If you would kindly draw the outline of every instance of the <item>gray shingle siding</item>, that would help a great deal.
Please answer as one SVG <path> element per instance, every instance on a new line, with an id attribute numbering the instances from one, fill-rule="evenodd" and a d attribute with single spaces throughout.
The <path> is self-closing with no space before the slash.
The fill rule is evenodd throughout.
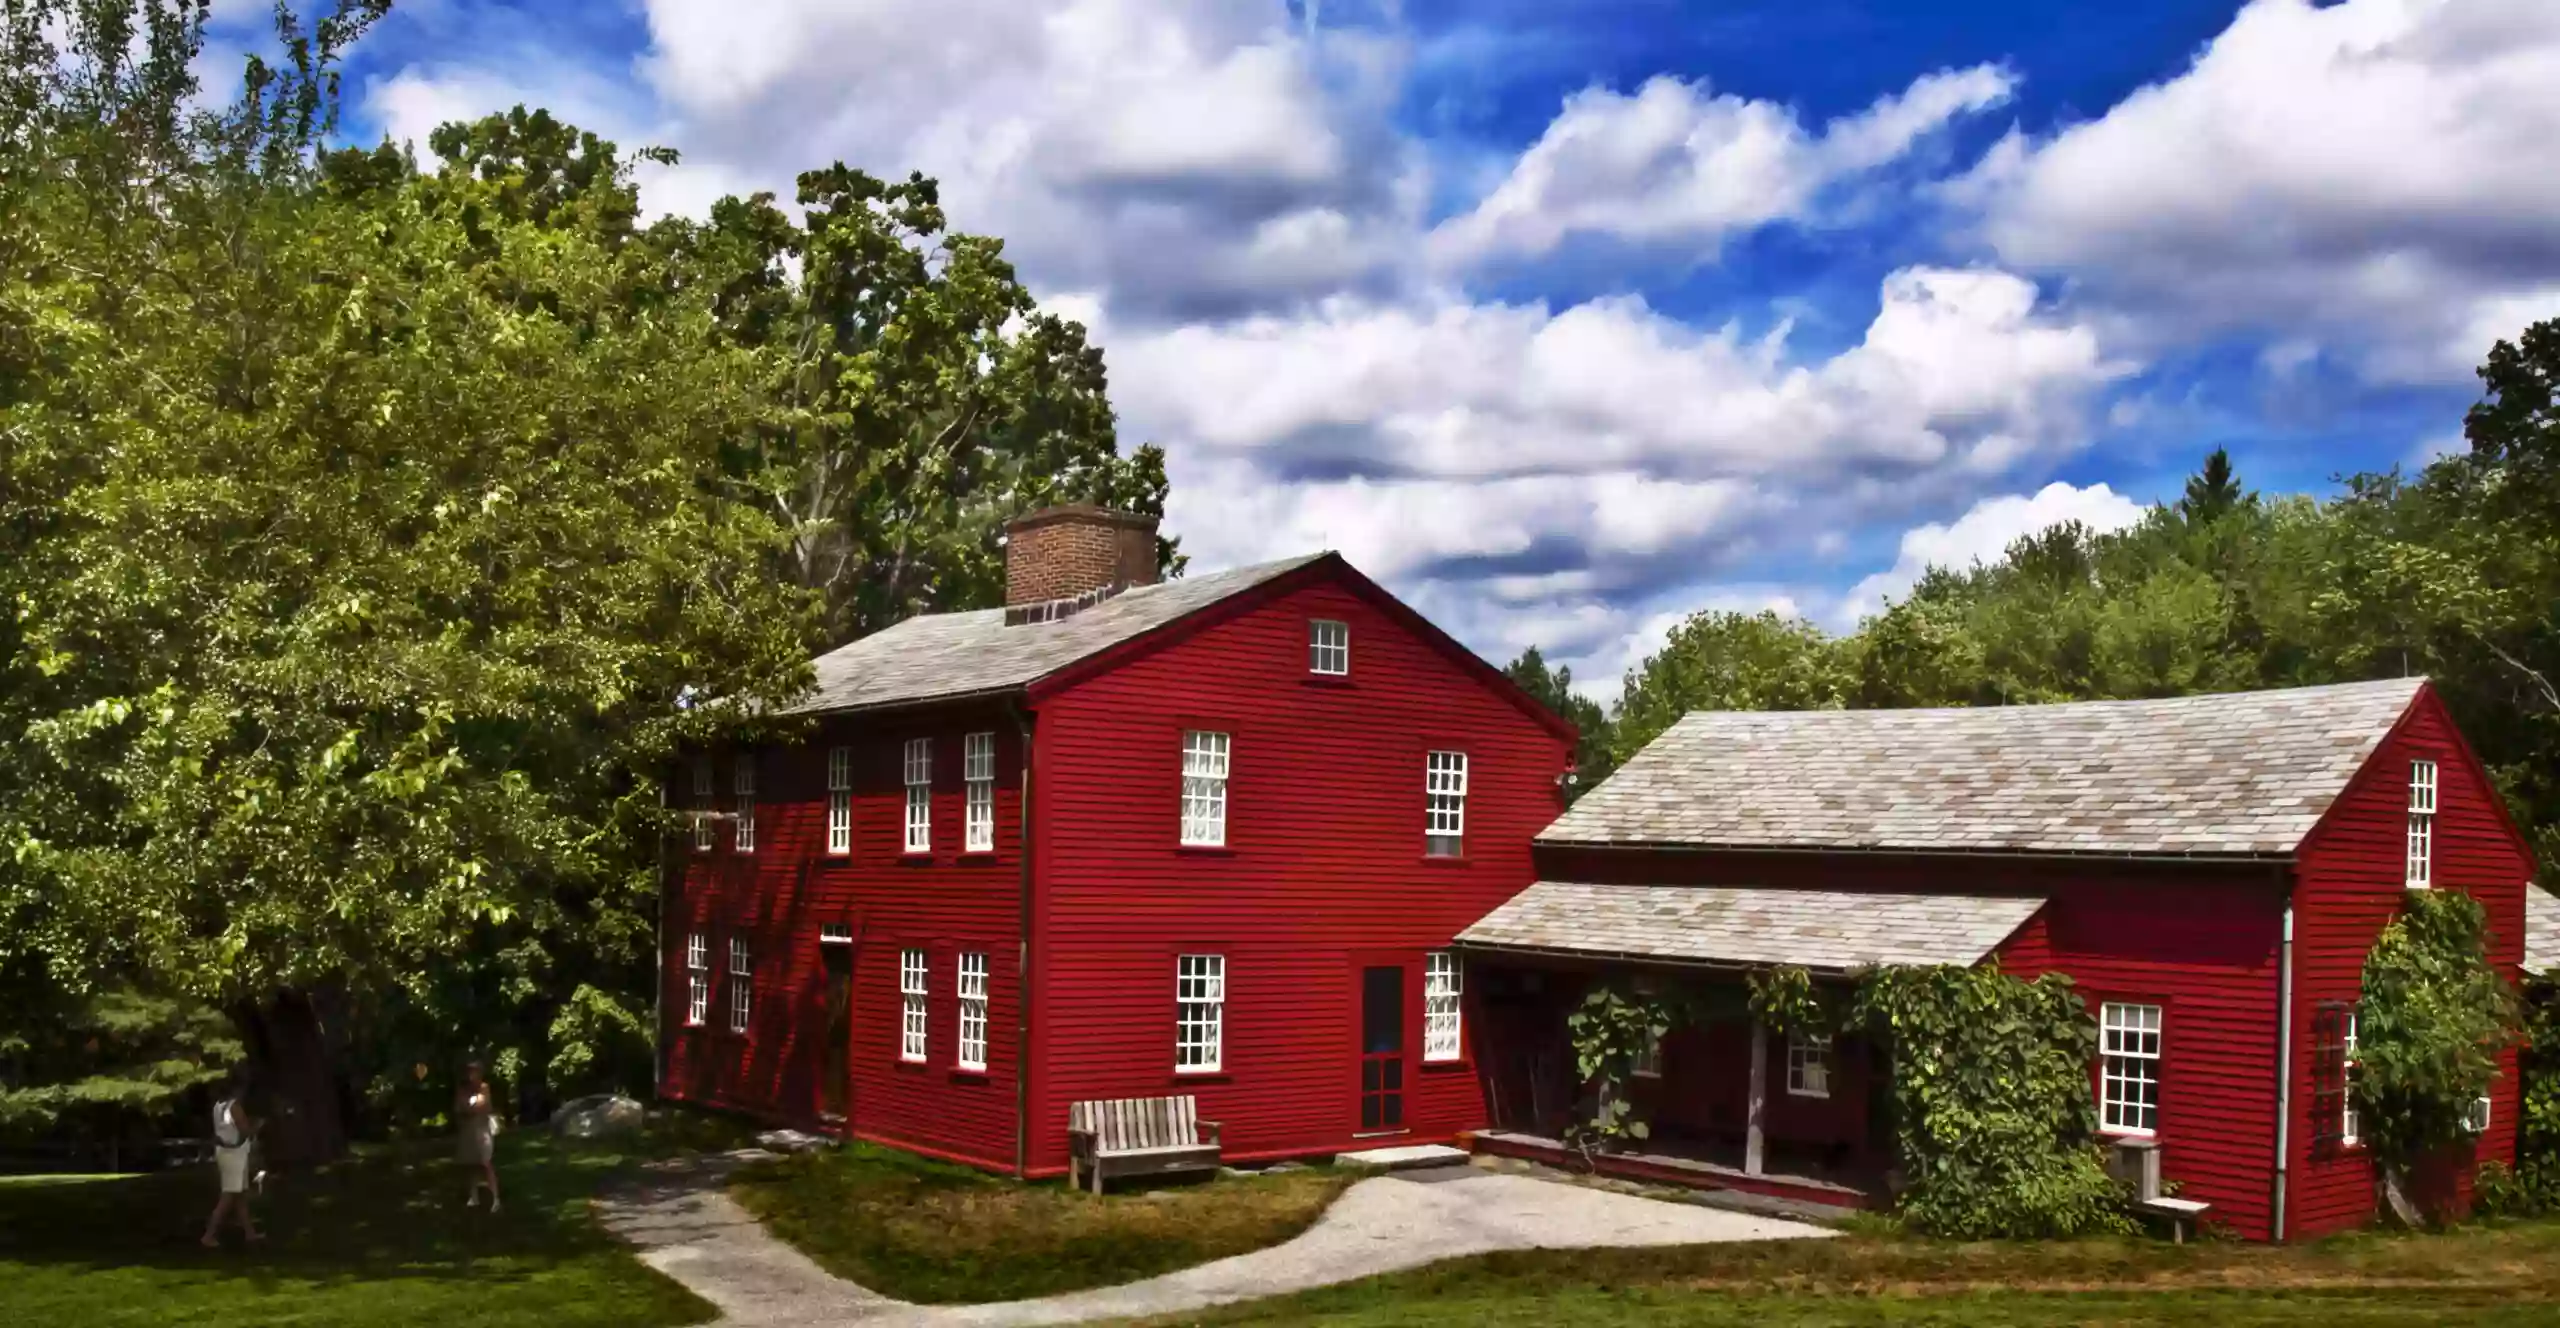
<path id="1" fill-rule="evenodd" d="M 1550 825 L 1540 842 L 1777 849 L 2270 856 L 2290 855 L 2411 704 L 2422 678 L 2169 699 L 1969 709 L 1691 713 Z"/>
<path id="2" fill-rule="evenodd" d="M 1460 933 L 1458 944 L 1474 948 L 1650 958 L 1664 962 L 1738 966 L 1794 965 L 1825 973 L 1892 964 L 1978 964 L 2044 904 L 2043 897 L 1841 892 L 1741 887 L 1686 887 L 1538 882 Z"/>

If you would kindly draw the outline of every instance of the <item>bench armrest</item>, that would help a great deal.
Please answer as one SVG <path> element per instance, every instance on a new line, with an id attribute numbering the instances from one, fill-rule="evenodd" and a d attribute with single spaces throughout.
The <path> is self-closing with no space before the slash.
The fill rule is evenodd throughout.
<path id="1" fill-rule="evenodd" d="M 1206 1143 L 1222 1146 L 1222 1127 L 1220 1122 L 1212 1120 L 1198 1120 L 1196 1123 Z"/>

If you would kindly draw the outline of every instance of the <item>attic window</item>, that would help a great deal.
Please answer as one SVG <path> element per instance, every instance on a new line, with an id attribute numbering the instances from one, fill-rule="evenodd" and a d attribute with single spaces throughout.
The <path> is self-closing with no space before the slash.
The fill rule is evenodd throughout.
<path id="1" fill-rule="evenodd" d="M 1328 676 L 1344 676 L 1348 674 L 1349 654 L 1347 624 L 1341 621 L 1316 619 L 1310 622 L 1309 652 L 1311 673 Z"/>
<path id="2" fill-rule="evenodd" d="M 2412 762 L 2409 788 L 2406 884 L 2411 889 L 2430 889 L 2432 882 L 2432 825 L 2438 802 L 2436 762 L 2420 760 Z"/>

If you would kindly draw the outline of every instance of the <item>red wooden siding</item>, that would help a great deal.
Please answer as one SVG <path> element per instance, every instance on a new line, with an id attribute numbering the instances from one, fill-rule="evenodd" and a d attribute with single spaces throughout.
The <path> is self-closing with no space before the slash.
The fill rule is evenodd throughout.
<path id="1" fill-rule="evenodd" d="M 2305 1238 L 2363 1225 L 2374 1215 L 2375 1179 L 2370 1157 L 2360 1150 L 2314 1150 L 2323 1122 L 2313 1120 L 2313 1020 L 2322 1001 L 2353 1002 L 2359 998 L 2365 956 L 2404 898 L 2409 766 L 2414 759 L 2434 760 L 2438 768 L 2438 802 L 2432 852 L 2435 888 L 2464 890 L 2483 902 L 2488 914 L 2492 960 L 2511 975 L 2521 974 L 2524 887 L 2533 870 L 2529 855 L 2497 808 L 2495 792 L 2430 688 L 2329 813 L 2300 854 L 2296 892 L 2295 1055 L 2288 1238 Z M 2513 1158 L 2518 1097 L 2510 1051 L 2493 1094 L 2491 1128 L 2478 1144 L 2477 1158 Z M 2467 1196 L 2467 1176 L 2456 1187 Z"/>
<path id="2" fill-rule="evenodd" d="M 2280 868 L 2205 864 L 1869 855 L 1617 850 L 1554 847 L 1539 850 L 1543 878 L 1581 881 L 1874 890 L 2044 894 L 2051 900 L 1997 952 L 2002 968 L 2026 978 L 2057 970 L 2073 978 L 2094 1009 L 2106 999 L 2162 1005 L 2164 1028 L 2161 1140 L 2165 1175 L 2184 1183 L 2186 1196 L 2215 1204 L 2213 1219 L 2252 1237 L 2266 1234 L 2274 1153 L 2276 976 L 2282 909 Z M 1783 1096 L 1783 1059 L 1776 1059 L 1771 1080 L 1772 1137 L 1782 1116 L 1797 1114 Z M 1848 1131 L 1857 1101 L 1834 1092 L 1832 1125 Z"/>
<path id="3" fill-rule="evenodd" d="M 738 855 L 728 826 L 718 828 L 712 853 L 693 853 L 689 837 L 672 842 L 664 1007 L 670 1035 L 664 1095 L 792 1123 L 817 1124 L 825 1021 L 820 926 L 840 922 L 854 932 L 849 1132 L 992 1167 L 1012 1168 L 1020 924 L 1019 799 L 1022 743 L 1010 717 L 998 707 L 831 720 L 807 744 L 759 754 L 758 851 Z M 963 734 L 995 733 L 995 852 L 963 854 Z M 981 951 L 989 956 L 989 1047 L 985 1071 L 958 1069 L 957 955 Z M 903 853 L 903 743 L 912 736 L 934 740 L 933 852 L 921 858 Z M 929 958 L 929 1058 L 923 1065 L 900 1062 L 899 950 L 922 948 Z M 699 924 L 714 928 L 715 1005 L 706 1028 L 683 1028 L 685 934 Z M 752 1028 L 744 1038 L 726 1033 L 726 937 L 733 932 L 752 939 L 756 986 Z M 827 751 L 838 744 L 852 749 L 852 852 L 827 854 Z M 731 810 L 733 758 L 716 759 L 717 805 Z M 689 774 L 674 786 L 689 804 Z"/>
<path id="4" fill-rule="evenodd" d="M 1031 1157 L 1035 1174 L 1064 1169 L 1067 1104 L 1082 1099 L 1193 1092 L 1203 1117 L 1222 1121 L 1229 1155 L 1244 1158 L 1337 1150 L 1352 1145 L 1358 1103 L 1359 968 L 1370 963 L 1404 965 L 1409 1140 L 1443 1139 L 1484 1121 L 1473 1056 L 1446 1066 L 1421 1062 L 1422 956 L 1530 881 L 1529 838 L 1558 812 L 1557 776 L 1570 761 L 1568 741 L 1348 582 L 1325 579 L 1243 607 L 1197 632 L 1082 679 L 1041 703 L 1035 788 L 1038 851 Z M 1227 978 L 1222 1072 L 1179 1076 L 1173 1070 L 1176 955 L 1224 954 Z M 1232 735 L 1226 848 L 1179 848 L 1180 734 L 1193 727 Z M 1424 761 L 1434 748 L 1469 754 L 1465 856 L 1452 862 L 1424 857 Z M 1321 617 L 1350 624 L 1350 675 L 1324 680 L 1308 673 L 1308 622 Z"/>

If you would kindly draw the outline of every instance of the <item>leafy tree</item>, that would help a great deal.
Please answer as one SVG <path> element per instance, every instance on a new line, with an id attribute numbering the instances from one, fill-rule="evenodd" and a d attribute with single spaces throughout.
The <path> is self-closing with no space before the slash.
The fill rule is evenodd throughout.
<path id="1" fill-rule="evenodd" d="M 1577 726 L 1579 733 L 1576 749 L 1576 781 L 1567 791 L 1568 802 L 1606 777 L 1612 770 L 1610 718 L 1600 704 L 1574 690 L 1571 666 L 1549 666 L 1538 648 L 1531 646 L 1503 669 L 1511 680 L 1550 709 Z"/>
<path id="2" fill-rule="evenodd" d="M 202 7 L 161 5 L 159 72 L 140 82 L 112 72 L 130 40 L 111 5 L 52 14 L 70 48 L 17 34 L 10 85 L 42 88 L 44 127 L 0 146 L 18 156 L 5 243 L 27 258 L 0 275 L 11 478 L 36 484 L 10 514 L 30 557 L 13 578 L 9 676 L 35 682 L 10 740 L 0 965 L 38 964 L 70 991 L 131 976 L 225 1009 L 287 1103 L 279 1151 L 323 1156 L 343 1143 L 342 1039 L 395 1005 L 473 1021 L 445 1003 L 456 990 L 489 993 L 500 1007 L 538 1005 L 566 953 L 620 992 L 645 991 L 659 808 L 648 773 L 684 738 L 709 736 L 801 688 L 816 622 L 809 597 L 767 575 L 786 534 L 724 461 L 724 445 L 755 433 L 772 354 L 724 338 L 710 294 L 630 267 L 665 260 L 533 218 L 512 181 L 450 175 L 361 191 L 322 189 L 316 158 L 336 56 L 366 13 L 342 10 L 288 64 L 225 117 L 185 117 Z M 151 172 L 97 180 L 79 155 L 93 142 L 154 161 Z M 687 686 L 717 699 L 679 711 Z"/>
<path id="3" fill-rule="evenodd" d="M 1628 673 L 1611 735 L 1613 764 L 1621 764 L 1691 710 L 1794 710 L 1844 707 L 1853 689 L 1852 655 L 1810 622 L 1765 611 L 1753 615 L 1713 611 L 1694 614 L 1674 629 L 1664 647 Z"/>
<path id="4" fill-rule="evenodd" d="M 149 996 L 128 988 L 112 988 L 77 997 L 50 993 L 39 1008 L 21 1007 L 21 1027 L 0 1032 L 0 1135 L 33 1136 L 71 1131 L 107 1143 L 111 1168 L 122 1145 L 157 1139 L 156 1121 L 168 1115 L 190 1090 L 219 1078 L 243 1051 L 229 1022 L 220 1012 L 194 1002 Z"/>
<path id="5" fill-rule="evenodd" d="M 2487 959 L 2485 911 L 2478 901 L 2458 891 L 2411 891 L 2399 916 L 2386 926 L 2365 961 L 2357 1023 L 2359 1069 L 2353 1086 L 2362 1132 L 2382 1164 L 2385 1185 L 2402 1211 L 2401 1179 L 2431 1152 L 2466 1140 L 2466 1117 L 2473 1101 L 2487 1095 L 2498 1073 L 2500 1056 L 2519 1033 L 2517 994 Z"/>

